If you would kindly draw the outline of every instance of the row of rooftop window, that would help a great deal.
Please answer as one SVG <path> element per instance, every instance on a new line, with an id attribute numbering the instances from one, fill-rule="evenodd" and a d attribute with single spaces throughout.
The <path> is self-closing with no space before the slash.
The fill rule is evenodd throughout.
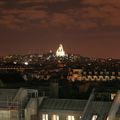
<path id="1" fill-rule="evenodd" d="M 101 72 L 103 71 L 99 72 L 90 72 L 92 71 L 88 72 L 84 71 L 85 72 L 76 71 L 72 71 L 74 72 L 70 72 L 70 74 L 81 74 L 85 75 L 90 74 L 88 75 L 97 74 L 95 75 L 99 74 L 103 75 L 104 74 L 109 75 L 110 74 L 115 75 L 117 75 L 115 74 L 120 75 L 120 72 Z"/>

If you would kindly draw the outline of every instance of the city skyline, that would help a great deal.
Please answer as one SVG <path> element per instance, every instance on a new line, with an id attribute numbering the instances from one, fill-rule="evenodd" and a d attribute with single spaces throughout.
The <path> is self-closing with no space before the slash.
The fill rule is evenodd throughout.
<path id="1" fill-rule="evenodd" d="M 76 1 L 70 0 L 27 0 L 15 1 L 17 0 L 7 1 L 1 0 L 0 3 L 0 43 L 1 41 L 0 48 L 0 56 L 12 54 L 17 54 L 40 53 L 45 53 L 50 50 L 55 51 L 60 43 L 64 45 L 64 48 L 67 53 L 79 54 L 83 56 L 94 57 L 109 58 L 107 57 L 116 58 L 120 58 L 119 52 L 120 50 L 120 19 L 120 2 L 116 0 L 112 1 L 106 0 L 107 1 L 97 0 L 81 0 L 83 1 L 77 0 Z"/>

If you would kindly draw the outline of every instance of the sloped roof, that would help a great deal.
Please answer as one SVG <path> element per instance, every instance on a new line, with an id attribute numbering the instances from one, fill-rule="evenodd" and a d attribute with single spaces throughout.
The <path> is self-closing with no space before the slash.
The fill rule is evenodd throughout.
<path id="1" fill-rule="evenodd" d="M 117 117 L 120 117 L 120 106 L 116 114 Z"/>
<path id="2" fill-rule="evenodd" d="M 84 118 L 83 120 L 90 120 L 91 119 L 93 115 L 98 115 L 98 119 L 96 120 L 106 120 L 110 109 L 112 104 L 112 102 L 107 102 L 101 101 L 103 102 L 99 101 L 95 101 L 91 102 L 91 103 L 88 107 L 85 113 Z"/>
<path id="3" fill-rule="evenodd" d="M 63 110 L 78 111 L 83 111 L 87 101 L 85 100 L 81 100 L 67 99 L 53 99 L 45 98 L 39 108 L 41 112 L 43 109 L 44 111 L 47 110 Z"/>
<path id="4" fill-rule="evenodd" d="M 13 97 L 14 98 L 18 91 L 18 89 L 0 89 L 0 108 L 6 107 L 8 103 L 12 101 Z"/>

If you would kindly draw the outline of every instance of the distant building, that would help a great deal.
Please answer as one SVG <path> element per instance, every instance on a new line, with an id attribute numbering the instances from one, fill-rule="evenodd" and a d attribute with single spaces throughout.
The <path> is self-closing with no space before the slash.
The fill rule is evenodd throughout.
<path id="1" fill-rule="evenodd" d="M 63 45 L 61 44 L 60 43 L 59 47 L 56 52 L 56 56 L 59 57 L 64 57 L 65 56 L 65 52 L 63 48 Z"/>
<path id="2" fill-rule="evenodd" d="M 75 80 L 82 81 L 101 81 L 116 80 L 120 80 L 120 73 L 118 72 L 107 72 L 99 71 L 101 72 L 96 71 L 92 72 L 94 71 L 84 71 L 81 69 L 71 69 L 73 70 L 69 71 L 68 76 L 67 75 L 68 80 L 75 81 Z"/>

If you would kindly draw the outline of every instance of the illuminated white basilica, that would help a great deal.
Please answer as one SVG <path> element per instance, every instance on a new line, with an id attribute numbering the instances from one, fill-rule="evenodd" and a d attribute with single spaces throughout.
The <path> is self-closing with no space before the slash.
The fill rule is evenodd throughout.
<path id="1" fill-rule="evenodd" d="M 60 43 L 59 47 L 56 52 L 56 56 L 59 57 L 64 57 L 65 56 L 65 52 L 63 48 L 63 45 L 61 44 Z"/>

